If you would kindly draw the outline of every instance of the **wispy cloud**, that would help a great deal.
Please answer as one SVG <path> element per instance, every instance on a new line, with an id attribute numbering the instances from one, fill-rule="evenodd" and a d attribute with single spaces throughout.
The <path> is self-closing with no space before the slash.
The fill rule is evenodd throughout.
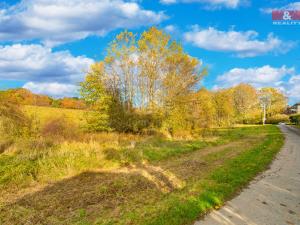
<path id="1" fill-rule="evenodd" d="M 163 4 L 167 4 L 184 3 L 199 3 L 205 7 L 203 8 L 210 9 L 214 9 L 225 8 L 234 9 L 248 1 L 242 0 L 161 0 L 159 1 Z"/>
<path id="2" fill-rule="evenodd" d="M 280 7 L 270 8 L 261 8 L 260 10 L 261 12 L 269 14 L 272 13 L 273 10 L 300 10 L 300 2 L 292 2 L 294 3 L 290 3 L 286 5 Z"/>

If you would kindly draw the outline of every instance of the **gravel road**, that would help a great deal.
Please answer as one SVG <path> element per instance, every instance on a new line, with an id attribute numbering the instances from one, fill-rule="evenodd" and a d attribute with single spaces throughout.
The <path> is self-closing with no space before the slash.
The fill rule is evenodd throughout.
<path id="1" fill-rule="evenodd" d="M 285 135 L 286 139 L 285 144 L 283 148 L 274 161 L 269 169 L 258 177 L 238 196 L 232 200 L 227 202 L 220 210 L 214 210 L 202 220 L 198 221 L 193 225 L 300 225 L 300 130 L 296 128 L 284 125 L 280 125 L 280 128 Z"/>

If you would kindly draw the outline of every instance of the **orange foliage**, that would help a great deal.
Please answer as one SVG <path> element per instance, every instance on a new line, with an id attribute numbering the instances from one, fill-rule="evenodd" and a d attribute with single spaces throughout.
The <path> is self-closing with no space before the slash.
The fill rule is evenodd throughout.
<path id="1" fill-rule="evenodd" d="M 60 107 L 64 108 L 77 109 L 82 109 L 86 108 L 86 105 L 84 101 L 79 99 L 73 98 L 62 98 L 64 99 L 60 100 Z"/>
<path id="2" fill-rule="evenodd" d="M 14 104 L 25 105 L 46 106 L 50 106 L 63 108 L 76 109 L 83 109 L 87 108 L 87 107 L 84 101 L 80 99 L 74 98 L 68 98 L 66 97 L 62 99 L 58 99 L 56 100 L 48 96 L 44 95 L 35 94 L 28 90 L 23 88 L 19 88 L 17 89 L 11 89 L 4 91 L 0 91 L 0 93 L 3 97 L 7 101 Z"/>
<path id="3" fill-rule="evenodd" d="M 23 88 L 18 88 L 20 89 L 12 89 L 5 91 L 2 93 L 6 100 L 7 99 L 9 102 L 14 103 L 15 103 L 23 105 L 29 105 L 46 106 L 50 106 L 52 102 L 52 99 L 49 97 L 44 95 L 40 95 L 34 94 L 28 90 Z"/>

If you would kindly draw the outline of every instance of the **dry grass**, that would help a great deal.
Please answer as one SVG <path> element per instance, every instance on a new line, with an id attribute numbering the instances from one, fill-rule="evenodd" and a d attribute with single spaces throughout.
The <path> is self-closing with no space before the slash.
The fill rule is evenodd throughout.
<path id="1" fill-rule="evenodd" d="M 80 126 L 84 126 L 86 122 L 84 118 L 86 118 L 84 116 L 86 112 L 85 110 L 69 109 L 58 108 L 50 107 L 36 106 L 24 105 L 23 108 L 24 112 L 31 117 L 37 120 L 42 125 L 43 125 L 54 118 L 64 118 L 79 125 Z"/>
<path id="2" fill-rule="evenodd" d="M 1 224 L 118 224 L 146 224 L 159 218 L 163 212 L 166 217 L 171 209 L 181 202 L 203 193 L 207 190 L 205 184 L 213 172 L 223 167 L 231 160 L 260 146 L 266 146 L 265 141 L 266 135 L 273 131 L 254 127 L 256 128 L 240 128 L 218 131 L 218 138 L 208 138 L 216 141 L 203 145 L 203 141 L 171 141 L 158 138 L 112 133 L 95 134 L 86 136 L 80 141 L 64 141 L 57 146 L 44 149 L 42 154 L 38 149 L 20 153 L 12 151 L 7 153 L 0 163 L 0 167 L 11 165 L 16 177 L 8 186 L 2 188 L 1 194 L 0 219 Z M 28 165 L 37 170 L 24 170 L 32 172 L 29 181 L 27 176 L 17 178 L 23 171 L 19 169 L 20 163 L 28 162 L 36 162 Z M 207 207 L 217 203 L 213 201 L 207 205 Z M 159 223 L 154 224 L 165 224 L 165 222 Z"/>
<path id="3" fill-rule="evenodd" d="M 207 176 L 211 170 L 216 168 L 222 164 L 224 160 L 231 158 L 253 145 L 253 142 L 257 142 L 259 138 L 250 141 L 246 140 L 235 142 L 222 146 L 206 148 L 181 157 L 153 164 L 144 163 L 124 168 L 109 170 L 96 170 L 83 173 L 47 186 L 41 190 L 27 194 L 19 198 L 8 206 L 2 209 L 2 214 L 10 215 L 3 222 L 15 224 L 21 224 L 28 219 L 34 224 L 73 224 L 79 218 L 80 210 L 84 208 L 86 221 L 94 222 L 100 219 L 101 223 L 105 221 L 116 221 L 122 217 L 122 213 L 128 213 L 132 210 L 152 204 L 163 199 L 166 194 L 179 191 L 185 188 L 189 189 L 189 183 L 194 179 Z M 243 149 L 237 148 L 243 143 L 247 143 L 247 147 Z M 17 214 L 10 214 L 13 210 Z"/>

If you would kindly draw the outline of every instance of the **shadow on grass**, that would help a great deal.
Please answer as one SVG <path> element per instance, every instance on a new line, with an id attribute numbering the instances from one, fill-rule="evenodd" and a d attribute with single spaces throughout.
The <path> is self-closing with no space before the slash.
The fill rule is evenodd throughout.
<path id="1" fill-rule="evenodd" d="M 122 215 L 120 214 L 145 204 L 153 204 L 164 196 L 164 194 L 168 193 L 183 186 L 181 182 L 176 176 L 166 172 L 158 167 L 141 165 L 138 167 L 125 168 L 110 172 L 84 172 L 77 176 L 63 180 L 48 186 L 41 190 L 34 193 L 28 194 L 13 203 L 0 208 L 0 224 L 30 224 L 75 224 L 79 222 L 85 221 L 84 225 L 94 223 L 97 218 L 102 219 L 99 223 L 104 223 L 103 220 L 112 221 Z"/>
<path id="2" fill-rule="evenodd" d="M 185 187 L 187 182 L 191 179 L 195 180 L 200 179 L 215 166 L 221 163 L 228 157 L 232 157 L 232 151 L 238 154 L 236 149 L 239 142 L 207 149 L 203 152 L 199 151 L 174 159 L 169 162 L 165 162 L 155 166 L 143 163 L 122 168 L 114 171 L 88 172 L 81 173 L 77 176 L 63 180 L 48 186 L 42 190 L 25 196 L 14 203 L 3 207 L 0 211 L 0 223 L 12 225 L 13 224 L 24 224 L 27 220 L 32 224 L 77 224 L 78 221 L 86 221 L 82 224 L 90 224 L 96 221 L 100 224 L 109 224 L 115 222 L 125 221 L 135 211 L 143 208 L 146 206 L 154 206 L 164 199 L 168 193 L 174 193 L 175 190 L 180 190 Z M 220 201 L 211 193 L 203 193 L 200 206 L 201 211 Z M 181 200 L 174 199 L 174 206 L 178 205 L 178 210 L 188 213 L 192 213 L 194 207 L 198 208 L 199 200 L 193 200 L 189 203 L 192 208 L 186 208 L 186 204 L 181 207 Z"/>
<path id="3" fill-rule="evenodd" d="M 263 170 L 272 159 L 281 143 L 281 138 L 276 139 L 279 133 L 275 128 L 268 132 L 273 134 L 265 140 L 258 138 L 250 138 L 218 147 L 214 147 L 173 158 L 158 163 L 154 166 L 141 163 L 137 166 L 128 167 L 113 171 L 86 172 L 50 185 L 40 191 L 26 195 L 15 202 L 0 208 L 0 224 L 48 224 L 125 224 L 184 224 L 195 220 L 198 216 L 214 206 L 220 206 L 224 200 L 229 198 L 240 188 L 245 186 L 259 171 Z M 114 155 L 116 150 L 112 150 L 106 153 L 106 157 L 117 160 L 123 160 L 118 155 Z M 187 184 L 186 188 L 182 189 L 185 185 L 185 181 Z M 206 179 L 201 183 L 202 178 Z"/>

